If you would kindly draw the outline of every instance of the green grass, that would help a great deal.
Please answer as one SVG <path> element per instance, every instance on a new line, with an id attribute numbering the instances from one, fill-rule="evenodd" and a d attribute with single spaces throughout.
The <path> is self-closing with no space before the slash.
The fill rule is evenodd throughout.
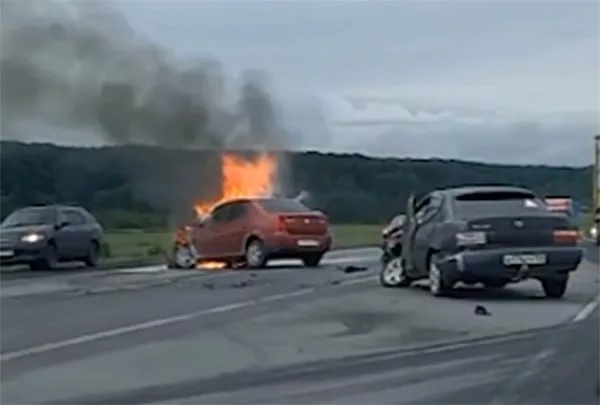
<path id="1" fill-rule="evenodd" d="M 105 256 L 112 258 L 142 258 L 150 256 L 162 256 L 164 252 L 168 252 L 172 237 L 172 232 L 156 231 L 130 230 L 107 232 L 104 243 L 109 247 L 104 246 Z M 334 225 L 332 228 L 334 239 L 334 247 L 348 247 L 373 244 L 377 244 L 380 239 L 381 225 Z"/>

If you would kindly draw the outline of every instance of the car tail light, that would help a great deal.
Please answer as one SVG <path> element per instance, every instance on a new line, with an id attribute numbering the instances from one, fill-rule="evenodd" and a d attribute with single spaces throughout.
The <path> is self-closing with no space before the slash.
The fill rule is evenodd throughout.
<path id="1" fill-rule="evenodd" d="M 286 217 L 281 215 L 277 217 L 277 225 L 276 230 L 279 232 L 285 232 L 287 231 L 286 224 Z"/>
<path id="2" fill-rule="evenodd" d="M 570 245 L 577 244 L 581 240 L 581 236 L 578 230 L 555 230 L 553 233 L 554 242 L 558 244 L 566 244 Z"/>
<path id="3" fill-rule="evenodd" d="M 458 246 L 471 246 L 482 245 L 487 243 L 487 236 L 485 232 L 462 232 L 456 234 L 456 242 Z"/>

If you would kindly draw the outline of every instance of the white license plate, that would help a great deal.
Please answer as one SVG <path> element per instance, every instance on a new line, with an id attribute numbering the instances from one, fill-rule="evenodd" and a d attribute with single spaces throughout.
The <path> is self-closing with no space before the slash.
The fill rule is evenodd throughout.
<path id="1" fill-rule="evenodd" d="M 302 239 L 297 241 L 297 245 L 300 247 L 314 247 L 319 246 L 319 242 L 316 240 L 312 240 Z"/>
<path id="2" fill-rule="evenodd" d="M 546 264 L 547 258 L 545 254 L 519 254 L 515 255 L 503 255 L 503 261 L 504 265 L 508 266 L 513 265 L 539 265 Z"/>
<path id="3" fill-rule="evenodd" d="M 12 250 L 0 250 L 0 257 L 10 257 L 14 256 L 14 251 Z"/>

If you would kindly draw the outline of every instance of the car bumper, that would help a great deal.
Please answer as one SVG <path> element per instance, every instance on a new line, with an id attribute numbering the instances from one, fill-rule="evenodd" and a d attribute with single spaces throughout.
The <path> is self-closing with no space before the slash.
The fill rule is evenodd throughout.
<path id="1" fill-rule="evenodd" d="M 515 282 L 530 278 L 542 279 L 563 278 L 578 268 L 583 256 L 583 249 L 579 247 L 556 247 L 532 249 L 505 249 L 478 251 L 465 251 L 446 257 L 438 263 L 440 268 L 453 281 L 474 282 L 496 281 L 508 282 Z M 521 255 L 524 254 L 545 254 L 547 259 L 545 264 L 522 264 L 504 265 L 503 260 L 505 255 Z"/>
<path id="2" fill-rule="evenodd" d="M 0 265 L 9 265 L 26 264 L 43 258 L 44 244 L 26 245 L 20 245 L 4 246 L 0 247 Z"/>
<path id="3" fill-rule="evenodd" d="M 266 244 L 268 258 L 298 258 L 298 257 L 308 253 L 323 253 L 331 249 L 332 239 L 331 235 L 299 235 L 281 234 L 269 239 Z"/>

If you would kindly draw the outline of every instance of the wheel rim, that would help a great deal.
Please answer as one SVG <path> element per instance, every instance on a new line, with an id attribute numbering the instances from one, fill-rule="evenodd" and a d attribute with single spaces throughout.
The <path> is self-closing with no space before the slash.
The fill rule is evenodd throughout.
<path id="1" fill-rule="evenodd" d="M 396 285 L 402 283 L 405 277 L 404 268 L 402 262 L 400 258 L 395 258 L 388 262 L 383 272 L 383 277 L 385 282 L 391 285 Z"/>
<path id="2" fill-rule="evenodd" d="M 248 246 L 246 256 L 247 261 L 250 265 L 255 266 L 259 265 L 261 263 L 263 254 L 261 245 L 257 242 L 253 242 Z"/>
<path id="3" fill-rule="evenodd" d="M 175 262 L 181 267 L 188 267 L 192 265 L 193 261 L 193 259 L 190 251 L 187 249 L 180 247 L 178 247 L 175 253 Z"/>
<path id="4" fill-rule="evenodd" d="M 440 271 L 436 264 L 432 262 L 430 265 L 429 275 L 430 291 L 434 293 L 438 293 L 440 291 L 441 281 L 441 276 Z"/>

